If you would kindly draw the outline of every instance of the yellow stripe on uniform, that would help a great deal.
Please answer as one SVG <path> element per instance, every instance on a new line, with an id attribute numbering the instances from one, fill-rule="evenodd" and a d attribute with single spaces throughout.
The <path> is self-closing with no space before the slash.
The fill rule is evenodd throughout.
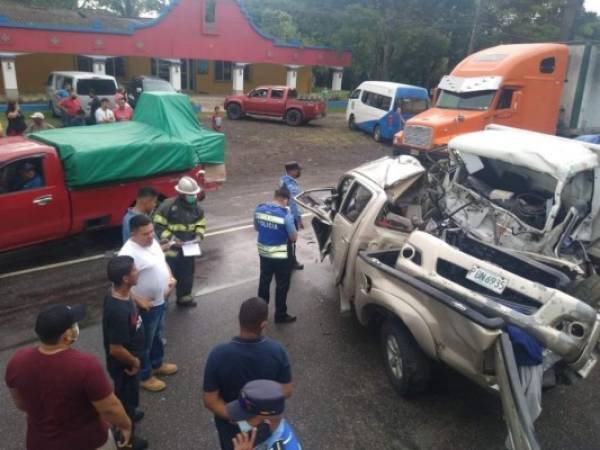
<path id="1" fill-rule="evenodd" d="M 256 219 L 272 223 L 279 224 L 283 225 L 285 223 L 285 219 L 284 218 L 268 214 L 262 213 L 256 213 Z"/>
<path id="2" fill-rule="evenodd" d="M 154 223 L 156 223 L 162 225 L 168 225 L 168 222 L 166 218 L 159 214 L 155 214 L 154 218 L 153 219 Z"/>

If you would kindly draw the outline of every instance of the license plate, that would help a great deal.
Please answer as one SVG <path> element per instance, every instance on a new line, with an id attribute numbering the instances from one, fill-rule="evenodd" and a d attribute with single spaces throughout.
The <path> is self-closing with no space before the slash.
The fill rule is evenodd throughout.
<path id="1" fill-rule="evenodd" d="M 507 286 L 507 280 L 496 274 L 492 272 L 482 268 L 475 266 L 467 273 L 466 278 L 469 280 L 494 292 L 498 294 L 502 294 Z"/>
<path id="2" fill-rule="evenodd" d="M 411 155 L 415 156 L 419 156 L 420 153 L 419 150 L 413 149 L 411 149 L 410 152 Z"/>

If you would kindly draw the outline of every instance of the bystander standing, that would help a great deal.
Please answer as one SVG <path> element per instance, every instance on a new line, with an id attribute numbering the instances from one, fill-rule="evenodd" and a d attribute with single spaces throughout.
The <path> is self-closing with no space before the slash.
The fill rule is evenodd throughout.
<path id="1" fill-rule="evenodd" d="M 78 322 L 84 319 L 84 306 L 54 305 L 43 310 L 37 317 L 35 331 L 41 342 L 39 346 L 18 350 L 8 363 L 5 379 L 16 407 L 27 414 L 27 450 L 63 450 L 67 449 L 88 450 L 116 450 L 116 445 L 107 424 L 114 426 L 122 437 L 121 445 L 130 444 L 131 423 L 121 403 L 115 395 L 100 363 L 96 357 L 71 348 L 79 336 Z"/>
<path id="2" fill-rule="evenodd" d="M 21 111 L 18 101 L 9 101 L 7 105 L 6 115 L 8 124 L 6 131 L 7 136 L 18 136 L 23 135 L 27 127 L 24 116 Z"/>
<path id="3" fill-rule="evenodd" d="M 163 316 L 165 312 L 165 298 L 175 286 L 175 281 L 166 262 L 164 253 L 155 238 L 154 228 L 150 219 L 144 215 L 137 215 L 130 220 L 131 237 L 120 250 L 119 255 L 125 255 L 133 257 L 136 266 L 140 272 L 138 282 L 131 292 L 141 310 L 140 314 L 144 328 L 145 341 L 141 361 L 140 384 L 144 389 L 154 392 L 162 391 L 166 386 L 165 382 L 153 375 L 170 375 L 177 372 L 177 365 L 164 362 L 164 347 L 161 337 L 163 325 Z"/>
<path id="4" fill-rule="evenodd" d="M 75 91 L 72 88 L 69 92 L 69 96 L 62 98 L 58 105 L 62 111 L 63 121 L 63 126 L 72 126 L 78 117 L 80 111 L 83 111 L 80 101 Z M 85 121 L 85 112 L 82 117 Z"/>
<path id="5" fill-rule="evenodd" d="M 123 218 L 122 223 L 122 232 L 123 244 L 125 244 L 130 237 L 130 228 L 129 224 L 131 219 L 136 216 L 142 214 L 150 217 L 157 204 L 158 194 L 154 188 L 150 186 L 144 186 L 139 189 L 137 193 L 136 201 L 133 207 L 128 209 Z"/>
<path id="6" fill-rule="evenodd" d="M 115 122 L 115 116 L 113 112 L 110 108 L 110 101 L 106 98 L 101 99 L 100 107 L 96 110 L 95 114 L 96 124 L 104 124 L 111 123 Z"/>
<path id="7" fill-rule="evenodd" d="M 90 100 L 88 104 L 90 108 L 90 114 L 87 120 L 87 125 L 92 125 L 96 124 L 96 119 L 95 112 L 100 108 L 101 104 L 100 100 L 96 94 L 94 89 L 90 89 L 89 94 Z"/>
<path id="8" fill-rule="evenodd" d="M 117 101 L 117 106 L 113 111 L 115 118 L 117 122 L 130 121 L 132 120 L 134 111 L 132 107 L 126 101 L 125 97 L 120 97 Z"/>
<path id="9" fill-rule="evenodd" d="M 281 178 L 280 183 L 281 187 L 287 189 L 290 194 L 289 207 L 297 230 L 302 230 L 304 227 L 300 208 L 294 198 L 302 191 L 297 180 L 301 177 L 302 169 L 298 162 L 292 161 L 285 164 L 285 170 L 286 174 Z M 291 257 L 293 264 L 293 268 L 296 270 L 301 270 L 305 267 L 298 262 L 296 254 L 296 242 L 290 242 Z"/>
<path id="10" fill-rule="evenodd" d="M 135 423 L 139 421 L 144 417 L 144 413 L 137 409 L 139 405 L 139 372 L 141 364 L 140 358 L 144 348 L 144 331 L 137 305 L 131 296 L 131 288 L 137 284 L 139 273 L 131 256 L 115 256 L 109 262 L 107 268 L 107 275 L 112 284 L 111 290 L 105 297 L 103 308 L 103 335 L 107 366 L 108 371 L 114 383 L 114 392 L 121 402 L 133 425 L 132 429 L 131 446 L 133 450 L 142 450 L 148 447 L 148 442 L 137 436 L 135 432 Z"/>
<path id="11" fill-rule="evenodd" d="M 205 407 L 213 413 L 221 447 L 222 450 L 233 450 L 233 440 L 240 431 L 238 425 L 232 423 L 225 405 L 237 399 L 242 388 L 250 381 L 261 379 L 271 380 L 281 384 L 285 396 L 289 397 L 292 392 L 292 381 L 291 368 L 286 349 L 281 344 L 263 335 L 268 319 L 268 306 L 263 299 L 255 297 L 244 301 L 239 310 L 240 334 L 228 343 L 218 345 L 210 353 L 204 370 L 203 399 Z"/>
<path id="12" fill-rule="evenodd" d="M 54 127 L 46 122 L 44 114 L 41 112 L 36 112 L 29 117 L 32 119 L 32 123 L 26 128 L 25 134 L 33 133 L 49 129 L 53 129 Z"/>
<path id="13" fill-rule="evenodd" d="M 214 110 L 214 114 L 213 114 L 211 119 L 212 125 L 213 130 L 219 132 L 223 132 L 223 115 L 219 106 L 215 106 Z"/>

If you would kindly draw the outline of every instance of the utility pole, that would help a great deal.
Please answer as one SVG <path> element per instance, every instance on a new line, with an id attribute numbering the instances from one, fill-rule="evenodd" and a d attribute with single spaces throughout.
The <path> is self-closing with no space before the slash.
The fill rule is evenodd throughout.
<path id="1" fill-rule="evenodd" d="M 564 42 L 572 40 L 574 38 L 575 28 L 575 21 L 579 13 L 583 9 L 584 0 L 567 0 L 564 12 L 560 30 L 560 40 Z"/>
<path id="2" fill-rule="evenodd" d="M 472 29 L 468 47 L 467 51 L 467 55 L 473 53 L 475 45 L 476 36 L 479 29 L 479 24 L 481 17 L 482 11 L 486 0 L 476 0 L 477 2 L 475 14 Z"/>

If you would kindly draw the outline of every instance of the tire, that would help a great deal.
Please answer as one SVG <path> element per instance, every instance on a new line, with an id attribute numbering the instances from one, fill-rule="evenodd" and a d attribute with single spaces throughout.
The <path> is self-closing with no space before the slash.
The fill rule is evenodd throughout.
<path id="1" fill-rule="evenodd" d="M 355 121 L 355 117 L 353 114 L 349 117 L 348 121 L 348 125 L 349 129 L 353 131 L 357 130 L 357 126 Z"/>
<path id="2" fill-rule="evenodd" d="M 567 289 L 567 293 L 590 305 L 595 309 L 600 310 L 600 275 L 596 274 L 592 274 L 592 275 L 580 281 L 575 282 Z"/>
<path id="3" fill-rule="evenodd" d="M 297 109 L 291 109 L 286 112 L 285 117 L 285 121 L 288 125 L 296 127 L 302 124 L 304 120 L 303 116 L 301 111 Z"/>
<path id="4" fill-rule="evenodd" d="M 241 107 L 238 103 L 230 103 L 227 107 L 227 115 L 230 120 L 237 120 L 242 119 L 243 115 Z"/>
<path id="5" fill-rule="evenodd" d="M 386 371 L 394 388 L 399 395 L 404 397 L 419 393 L 425 390 L 428 386 L 431 374 L 431 365 L 429 360 L 419 347 L 413 336 L 403 324 L 393 319 L 387 319 L 381 329 L 381 344 Z"/>
<path id="6" fill-rule="evenodd" d="M 373 138 L 376 142 L 380 143 L 382 140 L 381 129 L 379 125 L 375 125 L 373 132 Z"/>

